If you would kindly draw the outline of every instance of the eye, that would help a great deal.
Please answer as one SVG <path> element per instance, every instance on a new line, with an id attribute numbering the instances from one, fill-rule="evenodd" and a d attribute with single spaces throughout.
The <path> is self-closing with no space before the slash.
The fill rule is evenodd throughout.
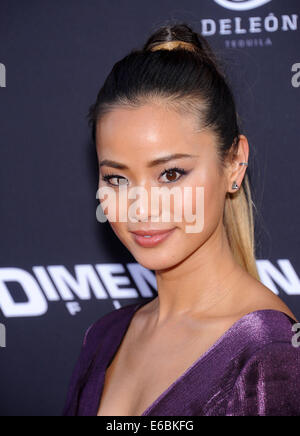
<path id="1" fill-rule="evenodd" d="M 109 180 L 116 179 L 118 179 L 124 181 L 128 180 L 127 179 L 123 177 L 113 174 L 107 174 L 102 177 L 102 180 L 106 182 L 108 184 L 112 186 L 118 186 L 122 185 L 127 184 L 129 183 L 113 183 Z"/>
<path id="2" fill-rule="evenodd" d="M 175 167 L 175 168 L 166 169 L 161 175 L 162 176 L 166 175 L 168 178 L 168 180 L 164 183 L 172 183 L 178 181 L 182 176 L 187 174 L 187 170 L 186 172 L 184 169 Z M 176 173 L 179 173 L 180 175 L 177 179 L 176 177 Z"/>
<path id="3" fill-rule="evenodd" d="M 175 168 L 166 169 L 161 173 L 160 177 L 164 176 L 168 177 L 167 181 L 163 182 L 166 183 L 173 183 L 179 180 L 182 176 L 187 174 L 188 172 L 181 168 L 179 168 L 175 167 Z M 102 175 L 102 180 L 106 182 L 108 184 L 112 186 L 119 186 L 128 184 L 128 180 L 125 178 L 121 176 L 114 174 L 107 174 L 103 176 Z M 115 183 L 110 181 L 114 179 L 123 181 L 121 182 L 122 183 L 118 182 Z M 176 173 L 178 173 L 179 177 L 176 176 Z"/>

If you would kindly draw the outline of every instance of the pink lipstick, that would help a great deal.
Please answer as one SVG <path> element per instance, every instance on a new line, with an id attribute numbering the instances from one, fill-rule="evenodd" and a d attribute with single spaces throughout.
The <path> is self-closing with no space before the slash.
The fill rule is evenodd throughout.
<path id="1" fill-rule="evenodd" d="M 167 230 L 151 230 L 139 231 L 131 232 L 135 241 L 136 242 L 140 245 L 147 248 L 153 247 L 157 245 L 161 242 L 163 241 L 171 235 L 175 229 L 174 227 L 173 229 Z"/>

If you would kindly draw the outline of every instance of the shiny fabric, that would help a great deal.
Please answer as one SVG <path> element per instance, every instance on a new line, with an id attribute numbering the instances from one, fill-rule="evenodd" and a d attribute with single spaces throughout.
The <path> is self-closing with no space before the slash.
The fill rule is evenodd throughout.
<path id="1" fill-rule="evenodd" d="M 277 310 L 267 309 L 249 313 L 240 319 L 216 341 L 212 347 L 201 356 L 145 410 L 141 416 L 300 416 L 300 348 L 295 348 L 292 344 L 292 327 L 295 321 L 286 314 Z M 63 416 L 96 416 L 101 398 L 106 370 L 118 350 L 132 318 L 137 309 L 150 301 L 148 300 L 139 304 L 133 304 L 111 312 L 102 317 L 87 330 L 83 343 L 81 352 L 73 372 L 64 409 Z"/>

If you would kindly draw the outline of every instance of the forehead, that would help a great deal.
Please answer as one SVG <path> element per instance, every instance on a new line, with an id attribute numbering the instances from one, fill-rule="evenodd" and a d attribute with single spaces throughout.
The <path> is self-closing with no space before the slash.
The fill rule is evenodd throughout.
<path id="1" fill-rule="evenodd" d="M 150 154 L 154 155 L 160 152 L 194 152 L 199 151 L 199 141 L 203 143 L 212 142 L 212 135 L 200 130 L 196 120 L 191 114 L 181 114 L 163 105 L 155 104 L 150 103 L 137 108 L 119 107 L 106 114 L 98 121 L 96 139 L 98 156 L 104 156 L 107 158 L 119 156 L 124 157 L 128 156 L 143 157 L 146 159 Z"/>

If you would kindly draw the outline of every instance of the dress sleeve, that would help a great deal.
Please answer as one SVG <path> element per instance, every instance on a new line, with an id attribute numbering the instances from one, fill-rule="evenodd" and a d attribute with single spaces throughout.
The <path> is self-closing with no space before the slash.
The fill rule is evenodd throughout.
<path id="1" fill-rule="evenodd" d="M 91 325 L 85 333 L 84 337 L 79 356 L 73 370 L 69 384 L 66 401 L 63 409 L 62 416 L 74 416 L 76 415 L 78 396 L 78 392 L 81 378 L 83 373 L 84 363 L 86 355 L 86 347 L 87 337 L 90 330 L 93 325 Z"/>
<path id="2" fill-rule="evenodd" d="M 290 342 L 277 342 L 264 346 L 250 357 L 243 367 L 241 372 L 236 381 L 227 408 L 226 416 L 300 416 L 300 348 L 295 348 Z"/>

